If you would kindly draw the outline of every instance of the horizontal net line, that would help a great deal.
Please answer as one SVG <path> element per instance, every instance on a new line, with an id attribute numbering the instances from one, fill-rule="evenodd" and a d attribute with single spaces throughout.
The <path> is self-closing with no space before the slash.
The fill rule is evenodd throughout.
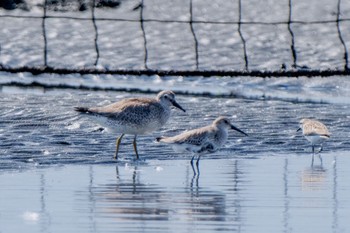
<path id="1" fill-rule="evenodd" d="M 85 75 L 90 74 L 101 75 L 105 74 L 108 75 L 142 75 L 151 76 L 155 75 L 162 76 L 200 76 L 204 77 L 217 76 L 222 77 L 226 76 L 235 77 L 244 76 L 263 77 L 261 78 L 270 77 L 300 77 L 304 76 L 309 77 L 318 76 L 325 77 L 350 75 L 350 69 L 334 69 L 316 70 L 312 69 L 274 70 L 170 70 L 148 69 L 109 69 L 111 70 L 92 68 L 57 68 L 48 66 L 42 67 L 44 66 L 30 67 L 31 66 L 13 67 L 0 65 L 0 71 L 12 73 L 18 73 L 27 72 L 36 75 L 47 73 L 62 74 L 76 74 Z"/>
<path id="2" fill-rule="evenodd" d="M 194 20 L 171 20 L 149 19 L 142 19 L 143 22 L 149 22 L 170 23 L 179 23 L 188 24 L 192 23 L 199 24 L 219 24 L 226 25 L 237 24 L 268 25 L 291 24 L 327 24 L 341 22 L 346 22 L 350 21 L 350 18 L 342 18 L 340 19 L 328 20 L 314 21 L 310 21 L 294 20 L 270 22 L 242 21 L 216 21 Z M 93 18 L 85 18 L 65 16 L 24 16 L 4 15 L 0 15 L 0 18 L 17 18 L 40 19 L 69 19 L 74 20 L 91 21 Z M 94 21 L 114 21 L 129 22 L 140 23 L 141 19 L 136 19 L 104 18 L 100 18 L 95 16 Z"/>

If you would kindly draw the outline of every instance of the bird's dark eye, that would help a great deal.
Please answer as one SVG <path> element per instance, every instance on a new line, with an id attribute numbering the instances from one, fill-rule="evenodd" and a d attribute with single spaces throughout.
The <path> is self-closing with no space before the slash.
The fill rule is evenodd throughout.
<path id="1" fill-rule="evenodd" d="M 163 97 L 166 99 L 170 98 L 166 95 Z"/>
<path id="2" fill-rule="evenodd" d="M 224 120 L 224 123 L 228 124 L 228 121 L 226 120 Z"/>

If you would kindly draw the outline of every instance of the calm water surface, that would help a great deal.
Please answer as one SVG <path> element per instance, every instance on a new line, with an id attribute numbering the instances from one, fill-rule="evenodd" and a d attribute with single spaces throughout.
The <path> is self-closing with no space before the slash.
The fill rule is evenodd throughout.
<path id="1" fill-rule="evenodd" d="M 350 228 L 348 221 L 350 214 L 350 186 L 348 181 L 350 162 L 349 153 L 323 153 L 323 164 L 315 157 L 315 165 L 311 167 L 311 157 L 307 155 L 268 155 L 251 158 L 242 158 L 232 155 L 233 159 L 204 159 L 200 165 L 200 177 L 194 177 L 188 160 L 155 160 L 144 162 L 101 165 L 69 165 L 19 171 L 3 172 L 0 176 L 1 189 L 0 196 L 0 232 L 158 232 L 213 232 L 217 231 L 244 232 L 348 232 Z"/>

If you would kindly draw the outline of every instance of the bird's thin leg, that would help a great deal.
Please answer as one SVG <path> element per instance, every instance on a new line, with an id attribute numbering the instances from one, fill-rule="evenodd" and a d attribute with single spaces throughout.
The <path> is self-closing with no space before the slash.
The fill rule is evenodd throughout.
<path id="1" fill-rule="evenodd" d="M 196 173 L 195 168 L 194 169 L 193 161 L 195 156 L 194 154 L 190 162 L 194 175 L 195 177 Z"/>
<path id="2" fill-rule="evenodd" d="M 138 161 L 139 157 L 137 149 L 137 145 L 136 141 L 137 135 L 135 135 L 133 143 L 134 150 L 136 155 L 136 158 Z"/>
<path id="3" fill-rule="evenodd" d="M 197 161 L 196 162 L 196 166 L 198 174 L 198 177 L 200 173 L 199 166 L 199 161 L 201 157 L 201 155 L 199 155 Z"/>
<path id="4" fill-rule="evenodd" d="M 118 154 L 119 148 L 121 141 L 122 137 L 123 139 L 124 134 L 121 134 L 121 136 L 117 138 L 116 143 L 116 149 L 114 157 L 114 159 L 118 159 Z"/>
<path id="5" fill-rule="evenodd" d="M 201 155 L 199 155 L 197 160 L 196 163 L 196 164 L 198 168 L 200 157 L 201 159 Z"/>

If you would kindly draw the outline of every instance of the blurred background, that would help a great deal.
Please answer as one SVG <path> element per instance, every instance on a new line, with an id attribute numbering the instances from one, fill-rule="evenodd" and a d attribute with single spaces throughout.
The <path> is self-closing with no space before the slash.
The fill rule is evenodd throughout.
<path id="1" fill-rule="evenodd" d="M 343 0 L 312 0 L 308 1 L 296 0 L 273 1 L 241 0 L 230 1 L 218 0 L 176 0 L 168 1 L 146 0 L 1 0 L 0 6 L 1 28 L 0 44 L 1 48 L 0 64 L 4 67 L 12 68 L 49 66 L 66 70 L 88 68 L 110 70 L 146 70 L 189 71 L 197 70 L 214 71 L 263 71 L 305 70 L 348 70 L 348 50 L 350 38 L 350 4 Z"/>

